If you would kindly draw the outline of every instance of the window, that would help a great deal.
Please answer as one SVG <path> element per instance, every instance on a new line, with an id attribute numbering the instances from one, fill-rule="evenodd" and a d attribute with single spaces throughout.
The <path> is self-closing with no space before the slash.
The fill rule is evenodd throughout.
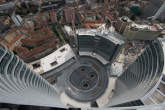
<path id="1" fill-rule="evenodd" d="M 57 61 L 55 61 L 51 63 L 51 66 L 54 66 L 58 64 Z"/>
<path id="2" fill-rule="evenodd" d="M 62 52 L 63 52 L 67 49 L 63 48 L 59 51 Z"/>
<path id="3" fill-rule="evenodd" d="M 39 68 L 41 66 L 40 63 L 41 62 L 36 62 L 38 63 L 32 64 L 33 68 L 34 69 Z"/>

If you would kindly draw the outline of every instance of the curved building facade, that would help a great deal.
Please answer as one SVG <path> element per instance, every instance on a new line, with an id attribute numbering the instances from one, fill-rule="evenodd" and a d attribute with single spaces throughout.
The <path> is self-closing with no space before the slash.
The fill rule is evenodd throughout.
<path id="1" fill-rule="evenodd" d="M 57 99 L 56 101 L 57 94 L 56 89 L 51 85 L 44 79 L 39 75 L 34 72 L 29 68 L 27 64 L 26 64 L 20 59 L 7 49 L 6 47 L 0 46 L 0 102 L 3 103 L 19 104 L 28 105 L 48 106 L 57 106 L 61 107 L 61 105 Z"/>

